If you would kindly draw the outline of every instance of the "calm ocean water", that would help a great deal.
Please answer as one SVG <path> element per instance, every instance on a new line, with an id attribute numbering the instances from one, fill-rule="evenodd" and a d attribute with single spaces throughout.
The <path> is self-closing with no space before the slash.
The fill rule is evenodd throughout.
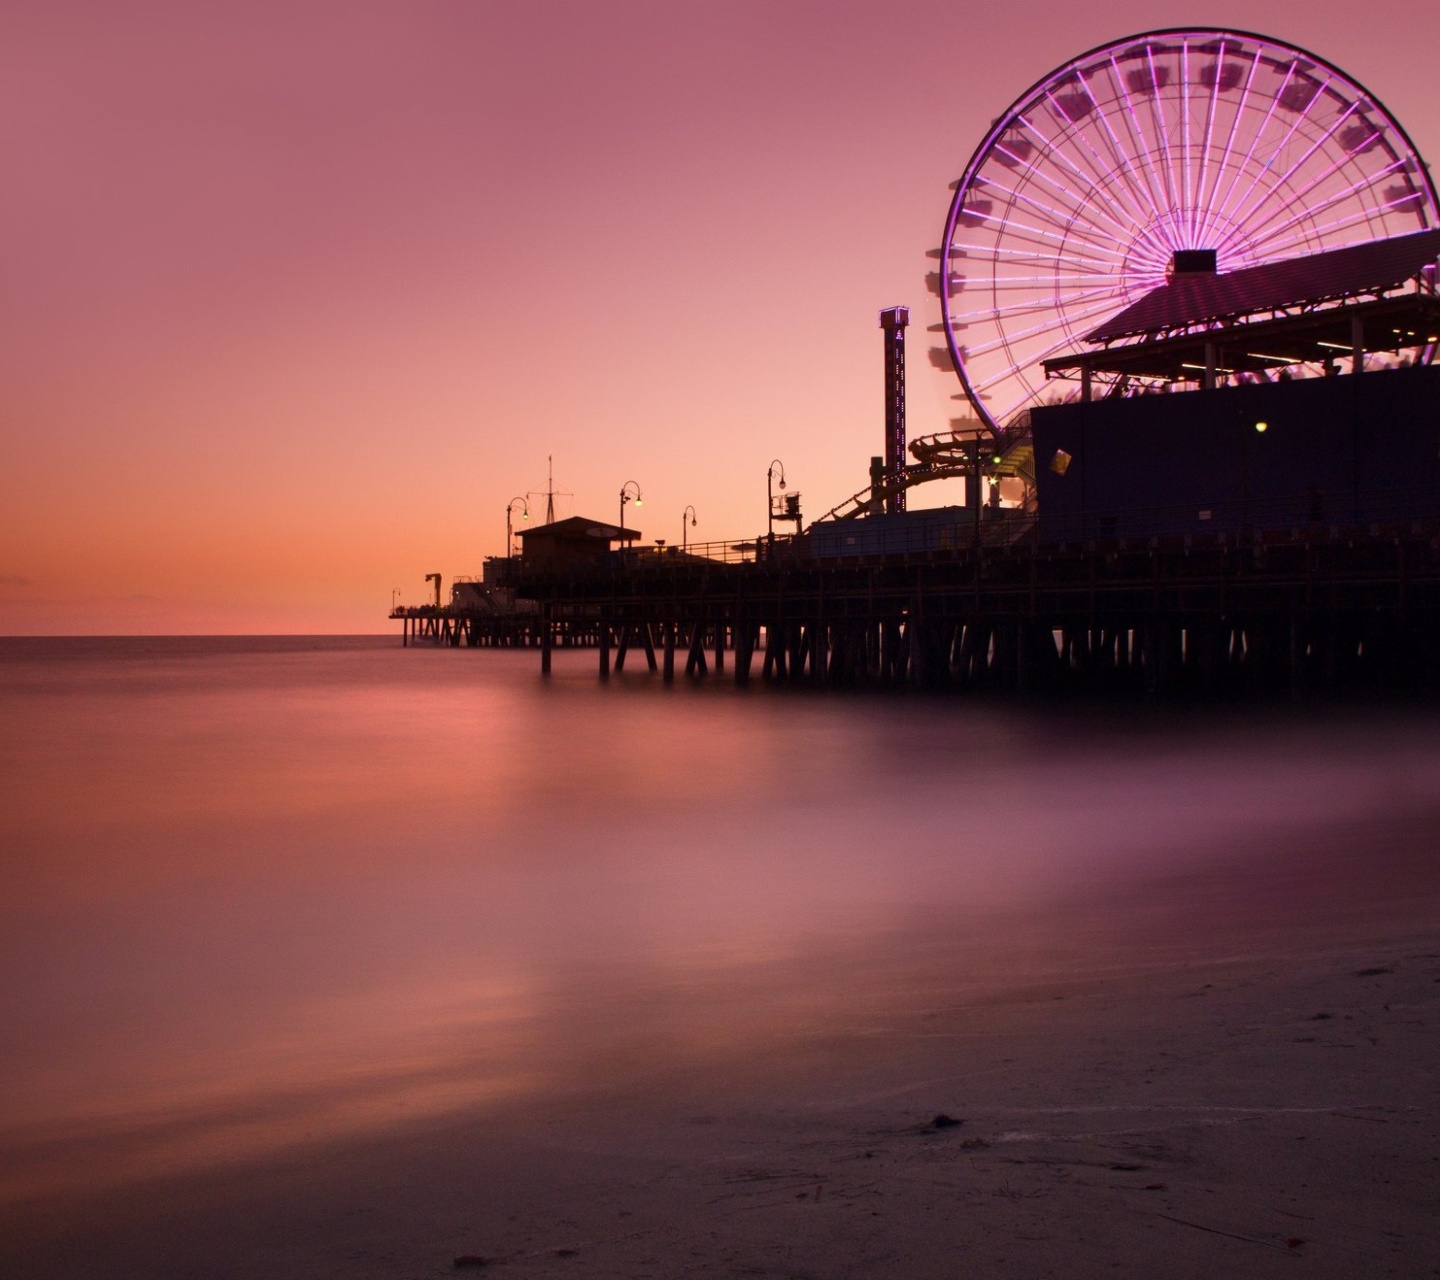
<path id="1" fill-rule="evenodd" d="M 1217 919 L 1250 921 L 1247 945 L 1262 946 L 1266 923 L 1402 904 L 1431 855 L 1440 782 L 1440 731 L 1432 712 L 1292 714 L 1057 711 L 924 698 L 813 695 L 712 682 L 668 688 L 641 672 L 598 684 L 592 654 L 560 654 L 554 678 L 542 682 L 534 653 L 401 649 L 393 638 L 0 640 L 0 1195 L 258 1154 L 313 1135 L 345 1134 L 568 1087 L 582 1077 L 734 1055 L 881 1008 L 1080 970 L 1183 961 Z"/>

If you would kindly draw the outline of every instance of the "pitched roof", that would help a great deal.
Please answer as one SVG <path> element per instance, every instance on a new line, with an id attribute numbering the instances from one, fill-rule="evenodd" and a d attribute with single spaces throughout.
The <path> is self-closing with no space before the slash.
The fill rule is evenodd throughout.
<path id="1" fill-rule="evenodd" d="M 602 521 L 575 516 L 561 520 L 516 531 L 521 538 L 540 536 L 560 539 L 581 540 L 593 539 L 611 541 L 617 540 L 628 541 L 640 538 L 640 531 L 628 528 L 623 529 Z"/>
<path id="2" fill-rule="evenodd" d="M 1089 342 L 1107 342 L 1118 338 L 1182 328 L 1295 305 L 1318 302 L 1397 287 L 1440 259 L 1440 229 L 1432 229 L 1214 275 L 1185 275 L 1155 289 L 1087 335 Z"/>

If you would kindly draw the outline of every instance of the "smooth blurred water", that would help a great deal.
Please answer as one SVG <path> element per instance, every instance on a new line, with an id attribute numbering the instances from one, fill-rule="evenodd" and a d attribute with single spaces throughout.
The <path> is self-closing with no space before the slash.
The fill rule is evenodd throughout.
<path id="1" fill-rule="evenodd" d="M 1432 716 L 1060 711 L 932 698 L 798 693 L 712 681 L 666 688 L 642 670 L 600 685 L 591 653 L 563 653 L 547 682 L 533 653 L 400 649 L 393 639 L 0 640 L 0 1187 L 11 1195 L 105 1170 L 110 1178 L 261 1153 L 307 1137 L 343 1134 L 679 1063 L 742 1056 L 866 1012 L 1075 966 L 1124 965 L 1142 952 L 1177 962 L 1206 920 L 1404 900 L 1415 863 L 1388 856 L 1397 837 L 1428 855 L 1440 787 L 1440 735 Z M 1241 873 L 1285 853 L 1299 867 L 1282 896 L 1311 881 L 1329 888 L 1293 908 Z M 1389 846 L 1366 848 L 1365 832 L 1384 830 Z"/>

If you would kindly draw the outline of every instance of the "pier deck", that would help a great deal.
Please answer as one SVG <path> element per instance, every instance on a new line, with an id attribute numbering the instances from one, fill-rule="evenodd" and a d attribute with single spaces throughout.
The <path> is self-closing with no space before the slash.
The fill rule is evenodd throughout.
<path id="1" fill-rule="evenodd" d="M 702 557 L 615 552 L 593 567 L 544 572 L 514 560 L 507 566 L 517 598 L 534 602 L 535 614 L 511 621 L 465 617 L 462 612 L 408 610 L 405 637 L 449 644 L 535 646 L 547 672 L 553 647 L 596 648 L 601 678 L 621 669 L 637 649 L 664 680 L 726 673 L 741 685 L 752 678 L 840 687 L 891 686 L 1029 693 L 1086 689 L 1163 693 L 1304 695 L 1364 691 L 1433 695 L 1440 682 L 1440 524 L 1407 525 L 1243 536 L 1098 542 L 1053 546 L 971 546 L 884 557 L 816 558 L 806 554 L 803 540 L 779 544 L 771 557 L 734 563 Z"/>

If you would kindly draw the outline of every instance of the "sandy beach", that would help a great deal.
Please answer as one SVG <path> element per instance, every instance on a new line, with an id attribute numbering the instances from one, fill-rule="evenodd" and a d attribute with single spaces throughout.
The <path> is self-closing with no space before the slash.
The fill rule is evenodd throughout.
<path id="1" fill-rule="evenodd" d="M 1359 14 L 1352 2 L 1036 4 L 726 0 L 19 3 L 4 5 L 0 125 L 6 139 L 0 542 L 0 1280 L 1440 1280 L 1440 187 L 1440 3 Z"/>
<path id="2" fill-rule="evenodd" d="M 518 1277 L 846 1276 L 1419 1276 L 1440 1274 L 1440 1091 L 1440 883 L 1428 821 L 1388 831 L 1333 831 L 1305 853 L 1254 854 L 1170 879 L 1109 880 L 1082 901 L 968 922 L 964 939 L 948 920 L 915 921 L 891 953 L 809 955 L 804 962 L 832 978 L 807 987 L 769 969 L 724 990 L 641 988 L 628 1006 L 577 993 L 570 1041 L 552 1054 L 545 1084 L 524 1095 L 334 1142 L 296 1142 L 249 1161 L 104 1187 L 105 1142 L 91 1141 L 67 1188 L 12 1200 L 0 1221 L 0 1261 L 7 1276 L 421 1277 L 471 1273 Z M 706 1040 L 705 1026 L 740 1026 L 727 1003 L 751 1010 L 742 1038 Z"/>

